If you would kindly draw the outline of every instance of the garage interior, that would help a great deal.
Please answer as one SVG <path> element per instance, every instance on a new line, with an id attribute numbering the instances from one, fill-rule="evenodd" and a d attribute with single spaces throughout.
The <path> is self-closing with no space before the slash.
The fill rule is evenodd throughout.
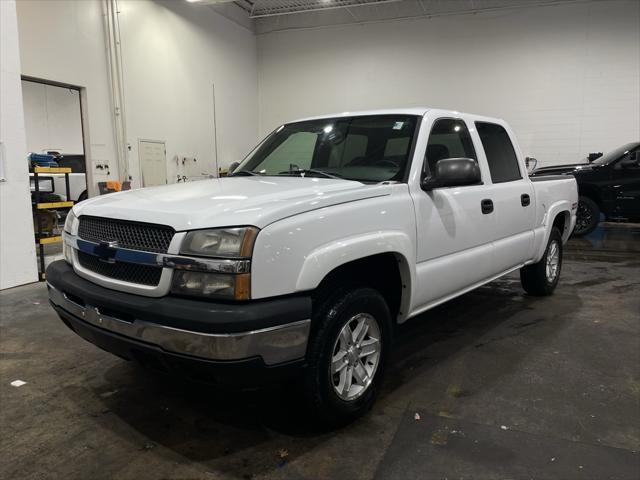
<path id="1" fill-rule="evenodd" d="M 69 330 L 50 306 L 43 266 L 62 257 L 61 231 L 72 203 L 125 190 L 204 181 L 225 176 L 268 134 L 291 120 L 326 114 L 401 107 L 436 107 L 502 118 L 512 126 L 524 156 L 535 159 L 531 169 L 589 163 L 626 144 L 640 141 L 640 2 L 633 0 L 5 0 L 1 1 L 0 314 L 0 474 L 3 478 L 269 479 L 532 478 L 575 479 L 640 479 L 640 222 L 625 212 L 640 211 L 640 170 L 628 170 L 629 186 L 613 214 L 600 206 L 592 231 L 571 237 L 565 246 L 561 280 L 553 296 L 534 297 L 524 293 L 517 271 L 416 316 L 394 329 L 393 352 L 376 402 L 368 414 L 341 428 L 319 429 L 287 383 L 256 390 L 232 390 L 169 375 L 98 349 Z M 57 173 L 59 186 L 43 172 L 38 189 L 56 198 L 34 200 L 34 159 L 48 156 L 77 180 L 72 192 L 63 192 L 65 172 Z M 41 235 L 38 216 L 46 214 L 50 227 Z"/>

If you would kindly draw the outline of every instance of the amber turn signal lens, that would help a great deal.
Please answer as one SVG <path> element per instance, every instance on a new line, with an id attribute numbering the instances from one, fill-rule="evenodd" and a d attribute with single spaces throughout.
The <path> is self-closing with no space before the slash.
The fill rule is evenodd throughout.
<path id="1" fill-rule="evenodd" d="M 249 300 L 250 298 L 251 274 L 240 274 L 235 276 L 235 300 Z"/>

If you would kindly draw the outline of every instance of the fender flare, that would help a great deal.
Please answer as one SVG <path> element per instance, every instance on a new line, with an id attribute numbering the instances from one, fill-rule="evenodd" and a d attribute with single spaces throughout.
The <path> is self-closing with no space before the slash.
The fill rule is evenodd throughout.
<path id="1" fill-rule="evenodd" d="M 379 254 L 390 253 L 394 254 L 398 260 L 401 278 L 403 283 L 400 318 L 407 315 L 412 294 L 412 289 L 415 284 L 415 258 L 415 248 L 411 239 L 407 234 L 399 231 L 379 231 L 351 236 L 322 245 L 315 249 L 307 255 L 301 269 L 296 282 L 296 291 L 306 291 L 315 289 L 327 275 L 337 268 L 350 262 Z"/>
<path id="2" fill-rule="evenodd" d="M 573 219 L 571 215 L 571 202 L 567 200 L 561 200 L 551 205 L 544 215 L 541 226 L 544 228 L 544 234 L 540 243 L 536 254 L 534 264 L 542 258 L 551 233 L 551 228 L 556 217 L 562 213 L 569 216 L 569 227 L 565 232 L 561 232 L 563 235 L 563 243 L 566 243 L 573 230 Z"/>

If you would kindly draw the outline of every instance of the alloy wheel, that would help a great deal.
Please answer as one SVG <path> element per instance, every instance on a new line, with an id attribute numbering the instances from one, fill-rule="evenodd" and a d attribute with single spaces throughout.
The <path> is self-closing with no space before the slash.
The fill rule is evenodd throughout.
<path id="1" fill-rule="evenodd" d="M 560 266 L 560 247 L 557 241 L 553 240 L 549 246 L 549 249 L 547 254 L 545 270 L 548 283 L 551 283 L 555 280 L 559 272 Z"/>
<path id="2" fill-rule="evenodd" d="M 350 318 L 341 329 L 333 348 L 330 369 L 330 376 L 335 393 L 343 400 L 350 401 L 357 399 L 370 387 L 380 362 L 381 346 L 380 328 L 375 318 L 367 313 L 360 313 Z"/>
<path id="3" fill-rule="evenodd" d="M 580 233 L 587 230 L 591 224 L 593 219 L 593 213 L 591 209 L 583 202 L 579 202 L 577 213 L 575 232 Z"/>

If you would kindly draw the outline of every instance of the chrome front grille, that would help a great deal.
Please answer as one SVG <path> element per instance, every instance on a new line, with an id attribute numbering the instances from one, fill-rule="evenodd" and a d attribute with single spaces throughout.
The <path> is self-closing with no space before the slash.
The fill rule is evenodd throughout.
<path id="1" fill-rule="evenodd" d="M 81 239 L 97 243 L 104 242 L 117 241 L 119 248 L 123 248 L 158 253 L 167 253 L 171 241 L 175 232 L 172 228 L 167 226 L 88 216 L 80 216 L 78 235 Z"/>
<path id="2" fill-rule="evenodd" d="M 151 286 L 156 286 L 159 284 L 162 272 L 162 267 L 157 267 L 121 262 L 108 263 L 103 261 L 98 257 L 84 252 L 78 251 L 78 262 L 84 268 L 103 276 L 130 283 Z"/>
<path id="3" fill-rule="evenodd" d="M 135 250 L 154 253 L 167 253 L 170 244 L 175 232 L 172 228 L 168 226 L 89 216 L 80 216 L 79 220 L 78 235 L 80 239 L 99 244 L 103 242 L 116 242 L 116 248 Z M 78 250 L 77 255 L 79 266 L 90 272 L 119 281 L 146 286 L 159 286 L 163 267 L 117 261 L 109 261 L 95 253 Z"/>

